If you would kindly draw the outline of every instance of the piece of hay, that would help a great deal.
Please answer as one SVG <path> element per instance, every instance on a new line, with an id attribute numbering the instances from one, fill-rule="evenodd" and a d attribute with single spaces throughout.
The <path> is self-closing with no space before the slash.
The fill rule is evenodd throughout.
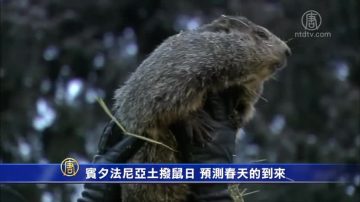
<path id="1" fill-rule="evenodd" d="M 141 139 L 148 142 L 160 145 L 166 148 L 171 150 L 172 151 L 177 152 L 176 150 L 165 144 L 161 142 L 139 135 L 128 132 L 124 127 L 112 114 L 109 109 L 101 98 L 97 98 L 97 102 L 98 102 L 105 112 L 116 124 L 122 131 L 125 135 L 128 135 L 137 138 Z"/>

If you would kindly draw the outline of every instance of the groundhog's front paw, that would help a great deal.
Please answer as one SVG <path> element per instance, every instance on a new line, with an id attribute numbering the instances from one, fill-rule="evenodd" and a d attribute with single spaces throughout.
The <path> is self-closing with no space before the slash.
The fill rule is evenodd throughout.
<path id="1" fill-rule="evenodd" d="M 208 142 L 212 141 L 214 137 L 212 136 L 214 129 L 214 122 L 208 114 L 204 111 L 200 111 L 190 120 L 191 130 L 192 137 L 190 137 L 194 143 L 195 144 L 200 145 L 204 145 Z"/>

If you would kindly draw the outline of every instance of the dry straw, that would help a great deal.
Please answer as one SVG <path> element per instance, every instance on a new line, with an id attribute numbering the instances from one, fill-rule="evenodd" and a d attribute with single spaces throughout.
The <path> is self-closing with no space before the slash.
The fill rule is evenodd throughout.
<path id="1" fill-rule="evenodd" d="M 143 136 L 128 132 L 124 127 L 112 114 L 109 109 L 101 98 L 97 98 L 97 100 L 98 102 L 105 112 L 116 124 L 122 131 L 125 135 L 128 135 L 137 138 L 141 139 L 148 142 L 160 145 L 172 151 L 177 152 L 177 151 L 169 146 L 164 144 L 164 143 L 148 138 Z"/>

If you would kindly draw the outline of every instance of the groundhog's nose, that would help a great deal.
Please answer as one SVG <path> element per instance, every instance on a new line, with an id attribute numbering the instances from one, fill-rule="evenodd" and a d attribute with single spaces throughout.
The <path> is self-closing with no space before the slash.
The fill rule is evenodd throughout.
<path id="1" fill-rule="evenodd" d="M 291 50 L 287 44 L 283 41 L 282 42 L 282 46 L 281 46 L 284 51 L 284 55 L 287 57 L 288 57 L 292 54 Z"/>
<path id="2" fill-rule="evenodd" d="M 287 57 L 291 55 L 292 54 L 290 48 L 286 47 L 286 48 L 283 55 L 280 57 L 280 61 L 275 65 L 275 69 L 280 70 L 278 69 L 283 69 L 287 64 Z"/>

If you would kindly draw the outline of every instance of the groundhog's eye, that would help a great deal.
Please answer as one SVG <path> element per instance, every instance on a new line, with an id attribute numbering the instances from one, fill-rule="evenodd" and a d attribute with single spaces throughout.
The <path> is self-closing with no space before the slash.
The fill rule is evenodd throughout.
<path id="1" fill-rule="evenodd" d="M 255 34 L 261 38 L 266 40 L 270 38 L 268 36 L 267 33 L 264 32 L 266 31 L 261 30 L 257 30 L 256 29 Z"/>

